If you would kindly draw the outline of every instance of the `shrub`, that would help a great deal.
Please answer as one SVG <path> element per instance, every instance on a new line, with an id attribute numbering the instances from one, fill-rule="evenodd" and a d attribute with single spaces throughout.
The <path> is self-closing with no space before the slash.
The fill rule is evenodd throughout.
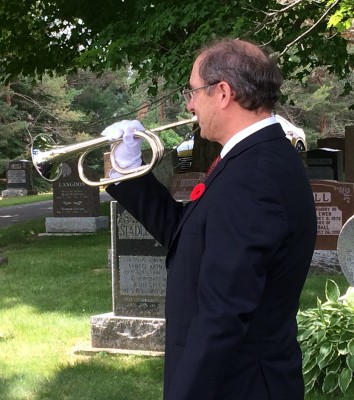
<path id="1" fill-rule="evenodd" d="M 345 393 L 349 386 L 353 378 L 354 364 L 354 288 L 350 287 L 345 296 L 340 297 L 340 293 L 337 284 L 331 280 L 327 280 L 325 289 L 326 301 L 323 303 L 317 298 L 317 308 L 313 308 L 298 312 L 298 327 L 299 329 L 298 338 L 303 354 L 303 369 L 306 393 L 316 388 L 325 394 L 330 393 L 335 393 L 339 391 Z"/>

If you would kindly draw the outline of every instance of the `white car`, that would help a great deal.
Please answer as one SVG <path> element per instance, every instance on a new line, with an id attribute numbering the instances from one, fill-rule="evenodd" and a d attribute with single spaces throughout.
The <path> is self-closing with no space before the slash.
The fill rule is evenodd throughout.
<path id="1" fill-rule="evenodd" d="M 287 138 L 288 138 L 299 153 L 303 151 L 306 151 L 307 149 L 306 137 L 303 129 L 297 127 L 292 124 L 287 120 L 279 115 L 275 115 L 276 120 L 280 123 L 285 133 Z"/>

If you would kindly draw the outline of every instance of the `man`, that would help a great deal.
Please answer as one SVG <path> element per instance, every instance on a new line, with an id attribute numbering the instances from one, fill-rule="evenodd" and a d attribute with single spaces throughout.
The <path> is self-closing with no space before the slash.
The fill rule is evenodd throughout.
<path id="1" fill-rule="evenodd" d="M 304 396 L 300 349 L 296 339 L 297 333 L 296 317 L 299 299 L 312 257 L 316 233 L 316 218 L 312 192 L 299 156 L 272 115 L 282 81 L 281 73 L 269 57 L 253 44 L 240 40 L 225 40 L 204 48 L 194 62 L 190 78 L 190 89 L 184 92 L 188 110 L 197 116 L 202 137 L 222 144 L 221 160 L 187 205 L 175 202 L 166 188 L 159 183 L 151 173 L 136 179 L 109 186 L 107 191 L 135 216 L 160 243 L 167 248 L 166 337 L 164 400 L 301 400 Z M 140 165 L 140 140 L 133 137 L 134 129 L 144 129 L 137 121 L 122 121 L 106 129 L 103 134 L 111 138 L 123 136 L 124 142 L 115 152 L 117 164 L 128 168 Z"/>

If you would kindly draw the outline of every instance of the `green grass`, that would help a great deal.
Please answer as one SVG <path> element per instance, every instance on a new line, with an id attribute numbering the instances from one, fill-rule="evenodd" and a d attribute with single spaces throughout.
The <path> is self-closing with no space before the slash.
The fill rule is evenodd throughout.
<path id="1" fill-rule="evenodd" d="M 0 208 L 2 207 L 19 205 L 33 203 L 39 202 L 47 200 L 52 200 L 53 198 L 53 193 L 44 193 L 42 194 L 19 197 L 9 197 L 1 198 L 0 196 Z"/>
<path id="2" fill-rule="evenodd" d="M 44 219 L 33 222 L 21 223 L 0 230 L 0 241 L 3 253 L 8 257 L 8 264 L 0 267 L 0 400 L 87 400 L 137 400 L 141 399 L 154 400 L 162 397 L 162 358 L 153 358 L 133 356 L 120 356 L 110 357 L 103 353 L 92 356 L 79 356 L 73 354 L 73 347 L 90 344 L 90 316 L 112 311 L 111 276 L 108 266 L 108 258 L 107 251 L 110 246 L 110 235 L 107 230 L 92 235 L 65 237 L 42 236 L 38 237 L 37 233 L 45 231 Z M 105 204 L 101 208 L 107 211 L 109 205 Z"/>
<path id="3" fill-rule="evenodd" d="M 73 347 L 90 344 L 90 316 L 112 311 L 111 279 L 106 252 L 110 246 L 110 231 L 101 231 L 92 235 L 66 237 L 38 236 L 38 232 L 45 232 L 44 220 L 37 220 L 33 222 L 21 223 L 0 230 L 0 241 L 2 250 L 8 258 L 8 264 L 0 267 L 0 400 L 156 400 L 162 398 L 163 361 L 161 357 L 147 357 L 120 355 L 110 356 L 103 352 L 92 356 L 73 355 Z M 309 274 L 301 301 L 301 308 L 314 307 L 318 296 L 323 299 L 326 276 Z M 348 285 L 342 275 L 331 276 L 344 293 Z M 305 400 L 328 400 L 332 397 L 312 394 Z M 349 396 L 336 395 L 336 399 L 349 400 Z M 103 213 L 108 213 L 108 203 L 102 205 Z"/>
<path id="4" fill-rule="evenodd" d="M 343 295 L 349 286 L 349 284 L 346 279 L 342 274 L 330 275 L 310 273 L 306 281 L 304 287 L 300 301 L 300 310 L 315 307 L 317 306 L 317 296 L 322 302 L 326 302 L 325 293 L 325 288 L 326 280 L 331 279 L 335 281 L 338 285 Z"/>

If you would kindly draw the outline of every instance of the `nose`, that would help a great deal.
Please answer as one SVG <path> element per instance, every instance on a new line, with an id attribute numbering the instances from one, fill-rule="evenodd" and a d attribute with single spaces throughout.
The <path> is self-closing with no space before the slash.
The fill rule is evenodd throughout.
<path id="1" fill-rule="evenodd" d="M 192 96 L 190 100 L 186 105 L 186 107 L 189 112 L 194 112 L 194 107 L 193 98 Z"/>

